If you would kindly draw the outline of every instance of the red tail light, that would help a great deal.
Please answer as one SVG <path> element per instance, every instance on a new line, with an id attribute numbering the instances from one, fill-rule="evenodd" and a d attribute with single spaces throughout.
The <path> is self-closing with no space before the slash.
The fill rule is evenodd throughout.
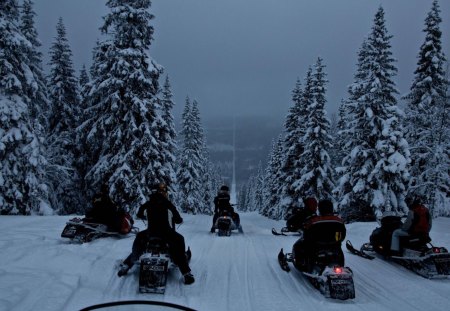
<path id="1" fill-rule="evenodd" d="M 441 249 L 437 247 L 433 247 L 433 252 L 436 253 L 441 253 Z"/>
<path id="2" fill-rule="evenodd" d="M 342 273 L 342 268 L 340 267 L 334 267 L 334 272 L 338 274 Z"/>

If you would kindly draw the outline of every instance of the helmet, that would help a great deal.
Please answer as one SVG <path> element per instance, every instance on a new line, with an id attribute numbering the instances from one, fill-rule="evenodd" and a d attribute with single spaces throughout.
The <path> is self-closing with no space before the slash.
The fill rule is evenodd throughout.
<path id="1" fill-rule="evenodd" d="M 305 208 L 311 210 L 312 212 L 316 212 L 317 210 L 317 200 L 313 197 L 309 197 L 304 200 L 304 202 Z"/>
<path id="2" fill-rule="evenodd" d="M 220 191 L 227 191 L 228 192 L 229 191 L 229 187 L 225 185 L 223 185 L 222 187 L 221 185 Z"/>
<path id="3" fill-rule="evenodd" d="M 318 206 L 319 212 L 321 216 L 326 215 L 332 215 L 333 213 L 333 203 L 329 200 L 325 199 L 327 200 L 321 200 L 318 204 Z"/>
<path id="4" fill-rule="evenodd" d="M 166 194 L 168 193 L 168 189 L 166 184 L 162 182 L 156 185 L 156 191 L 162 194 Z"/>

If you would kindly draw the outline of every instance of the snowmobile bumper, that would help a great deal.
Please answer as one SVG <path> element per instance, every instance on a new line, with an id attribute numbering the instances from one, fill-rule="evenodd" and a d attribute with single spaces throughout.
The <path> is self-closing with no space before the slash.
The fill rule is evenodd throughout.
<path id="1" fill-rule="evenodd" d="M 169 267 L 170 259 L 164 256 L 161 257 L 157 256 L 153 256 L 150 254 L 144 254 L 140 260 L 139 290 L 140 293 L 153 293 L 164 294 L 166 286 L 167 278 Z"/>
<path id="2" fill-rule="evenodd" d="M 355 291 L 353 279 L 353 275 L 351 271 L 348 267 L 334 267 L 332 268 L 328 267 L 322 275 L 326 277 L 326 286 L 324 286 L 323 292 L 325 296 L 330 298 L 344 300 L 351 299 L 355 299 Z"/>
<path id="3" fill-rule="evenodd" d="M 232 225 L 232 219 L 229 217 L 219 217 L 217 221 L 217 225 L 218 233 L 219 236 L 229 236 L 231 235 Z"/>

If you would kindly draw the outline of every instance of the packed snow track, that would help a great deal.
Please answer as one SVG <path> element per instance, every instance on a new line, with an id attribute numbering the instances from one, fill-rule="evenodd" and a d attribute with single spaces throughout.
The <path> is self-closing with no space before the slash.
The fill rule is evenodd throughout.
<path id="1" fill-rule="evenodd" d="M 281 247 L 288 253 L 298 236 L 273 236 L 270 228 L 281 228 L 285 221 L 273 221 L 254 213 L 240 214 L 244 235 L 234 231 L 230 237 L 220 237 L 209 232 L 212 217 L 197 215 L 183 215 L 184 223 L 177 229 L 185 238 L 192 251 L 191 267 L 196 280 L 193 285 L 183 285 L 179 271 L 173 269 L 169 275 L 165 294 L 139 294 L 138 289 L 138 269 L 133 268 L 126 277 L 117 278 L 117 266 L 130 252 L 134 235 L 124 238 L 105 238 L 82 244 L 75 244 L 59 236 L 66 222 L 72 217 L 42 217 L 0 216 L 0 311 L 13 310 L 76 310 L 100 303 L 123 300 L 155 300 L 173 303 L 204 311 L 247 310 L 261 311 L 266 310 L 344 310 L 348 311 L 357 310 L 373 311 L 384 310 L 447 310 L 450 303 L 450 279 L 432 280 L 426 279 L 396 264 L 383 261 L 379 259 L 369 260 L 352 255 L 345 250 L 346 265 L 353 270 L 356 295 L 355 299 L 342 301 L 324 298 L 295 268 L 288 273 L 281 270 L 277 260 L 277 255 Z M 434 221 L 431 236 L 435 245 L 450 248 L 450 218 L 439 218 Z M 347 236 L 356 248 L 366 241 L 377 223 L 355 223 L 347 226 Z M 144 228 L 144 224 L 138 221 L 137 226 Z"/>

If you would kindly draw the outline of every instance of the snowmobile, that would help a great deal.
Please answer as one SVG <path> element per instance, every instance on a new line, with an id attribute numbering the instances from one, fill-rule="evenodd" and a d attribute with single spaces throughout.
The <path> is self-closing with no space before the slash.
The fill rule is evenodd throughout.
<path id="1" fill-rule="evenodd" d="M 237 229 L 239 233 L 243 233 L 243 230 L 241 225 L 235 224 L 237 223 L 233 220 L 232 213 L 229 211 L 225 210 L 220 213 L 220 214 L 216 221 L 215 225 L 215 229 L 219 230 L 218 231 L 218 235 L 221 236 L 230 236 L 232 231 Z"/>
<path id="2" fill-rule="evenodd" d="M 316 287 L 325 297 L 330 298 L 343 300 L 355 298 L 355 293 L 352 270 L 348 267 L 344 267 L 344 256 L 341 247 L 341 243 L 345 237 L 345 228 L 342 223 L 330 221 L 320 223 L 316 223 L 305 232 L 303 237 L 298 240 L 294 245 L 291 253 L 284 253 L 282 248 L 278 255 L 278 259 L 280 266 L 284 271 L 289 272 L 290 268 L 288 262 L 292 262 L 297 270 L 307 277 L 314 287 Z"/>
<path id="3" fill-rule="evenodd" d="M 447 278 L 450 274 L 450 255 L 445 247 L 436 247 L 431 244 L 431 240 L 429 236 L 409 236 L 400 238 L 401 254 L 398 256 L 392 256 L 390 249 L 393 231 L 401 227 L 402 223 L 400 216 L 386 216 L 381 219 L 381 226 L 376 228 L 372 233 L 370 237 L 370 242 L 363 244 L 359 250 L 355 249 L 349 240 L 345 245 L 349 251 L 354 254 L 369 259 L 374 259 L 376 254 L 380 259 L 390 260 L 403 266 L 426 278 Z"/>
<path id="4" fill-rule="evenodd" d="M 121 227 L 119 231 L 113 231 L 109 230 L 107 225 L 102 223 L 97 222 L 93 219 L 89 218 L 81 218 L 77 217 L 73 218 L 66 222 L 66 225 L 61 234 L 61 237 L 70 239 L 75 242 L 82 243 L 89 242 L 93 240 L 98 238 L 111 236 L 118 237 L 126 237 L 130 233 L 136 234 L 139 230 L 138 228 L 133 226 L 134 221 L 129 213 L 124 213 L 121 219 Z"/>
<path id="5" fill-rule="evenodd" d="M 162 238 L 153 237 L 148 240 L 145 252 L 140 256 L 139 263 L 140 267 L 139 280 L 139 293 L 153 293 L 164 294 L 166 286 L 167 278 L 169 271 L 176 266 L 172 261 L 169 252 L 169 248 L 167 244 Z M 186 255 L 188 262 L 191 260 L 192 254 L 189 246 Z"/>

